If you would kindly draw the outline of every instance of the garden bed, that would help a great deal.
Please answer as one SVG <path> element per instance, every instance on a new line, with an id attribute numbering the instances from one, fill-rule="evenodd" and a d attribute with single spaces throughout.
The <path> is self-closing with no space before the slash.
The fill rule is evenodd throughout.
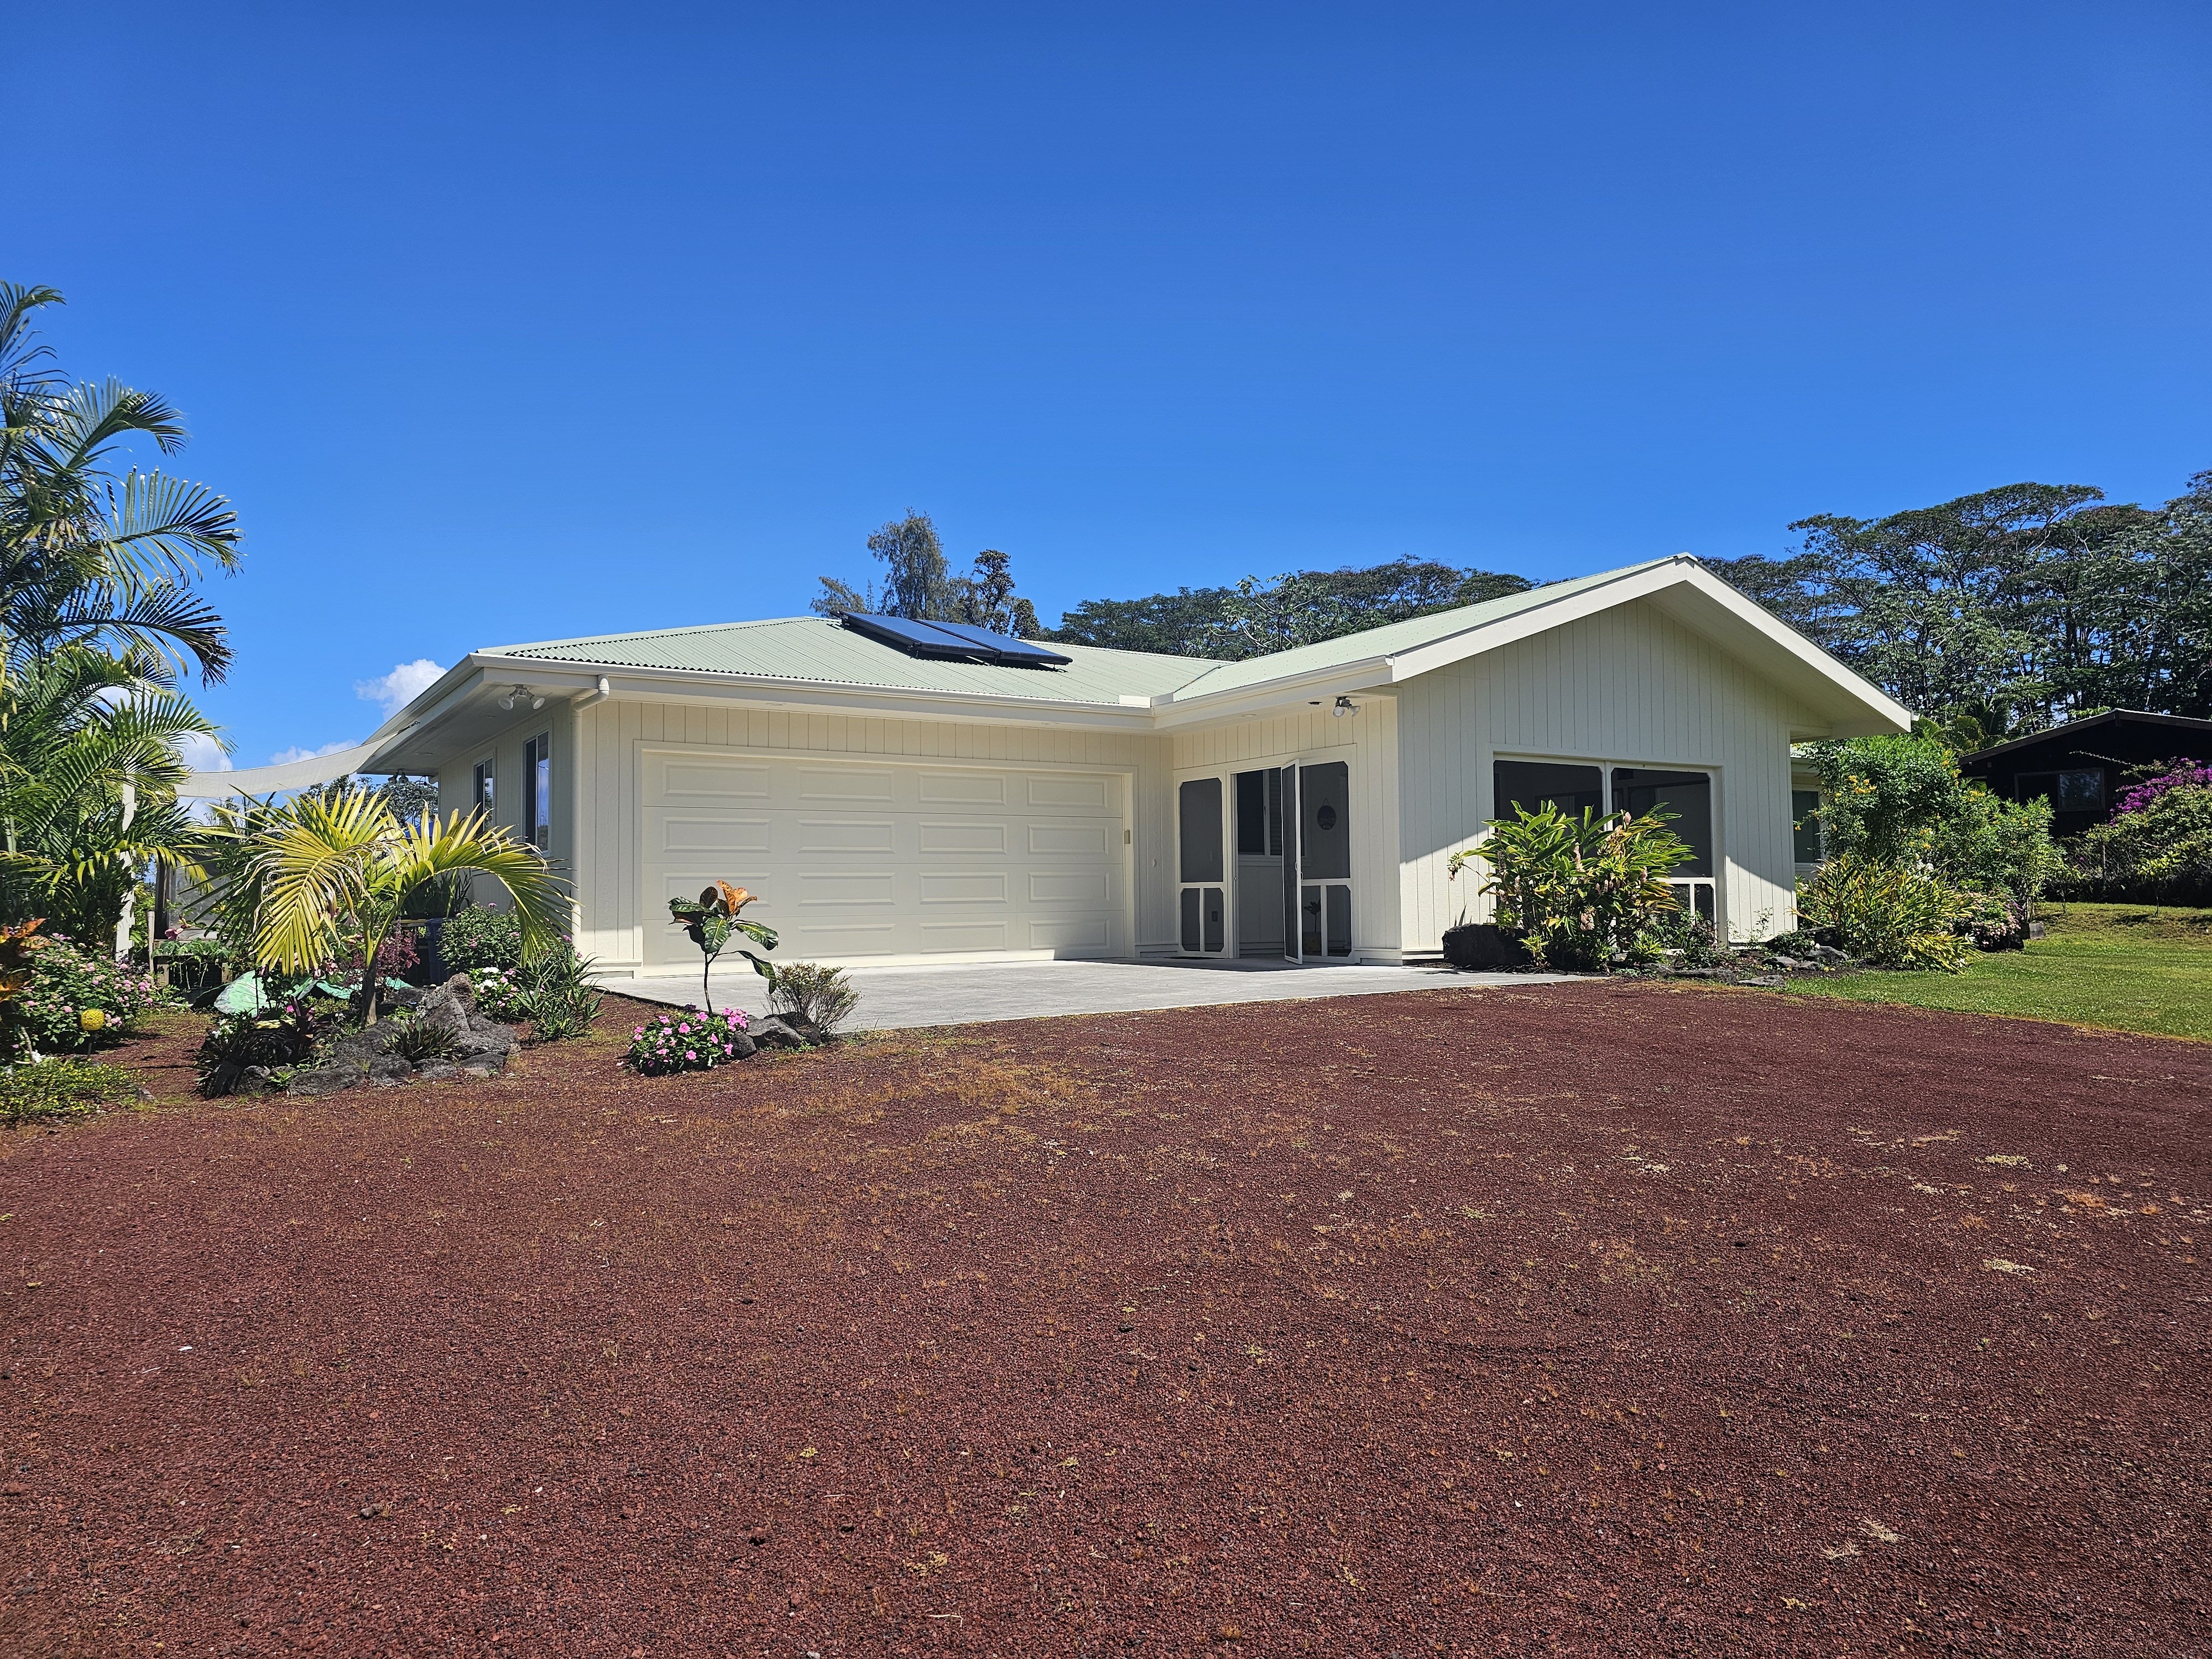
<path id="1" fill-rule="evenodd" d="M 659 1080 L 620 1068 L 634 1022 L 612 1001 L 592 1037 L 519 1054 L 510 1075 L 421 1090 L 160 1109 L 0 1139 L 6 1468 L 0 1514 L 12 1576 L 0 1636 L 9 1651 L 465 1652 L 1486 1653 L 1538 1639 L 1574 1651 L 2191 1650 L 2212 1641 L 2203 1228 L 2212 1222 L 2212 1050 L 2068 1028 L 1624 982 L 1439 992 L 1057 1020 L 880 1038 Z M 165 1101 L 181 1094 L 156 1036 L 118 1049 Z"/>

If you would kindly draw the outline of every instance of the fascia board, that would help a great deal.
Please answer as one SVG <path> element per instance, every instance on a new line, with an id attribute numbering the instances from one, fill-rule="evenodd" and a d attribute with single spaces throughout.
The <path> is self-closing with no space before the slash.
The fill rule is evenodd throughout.
<path id="1" fill-rule="evenodd" d="M 1176 700 L 1155 704 L 1154 728 L 1162 731 L 1186 729 L 1198 725 L 1231 721 L 1280 711 L 1285 705 L 1333 702 L 1337 696 L 1384 692 L 1394 678 L 1389 658 L 1374 658 L 1346 665 L 1185 702 Z"/>
<path id="2" fill-rule="evenodd" d="M 484 658 L 490 678 L 505 679 L 511 669 L 516 679 L 550 689 L 595 688 L 600 678 L 609 679 L 611 698 L 668 702 L 732 701 L 757 707 L 817 713 L 995 724 L 1028 724 L 1142 732 L 1154 729 L 1150 708 L 998 697 L 966 691 L 940 691 L 908 688 L 870 688 L 731 675 L 713 671 L 616 669 L 596 665 L 554 672 L 535 659 Z"/>

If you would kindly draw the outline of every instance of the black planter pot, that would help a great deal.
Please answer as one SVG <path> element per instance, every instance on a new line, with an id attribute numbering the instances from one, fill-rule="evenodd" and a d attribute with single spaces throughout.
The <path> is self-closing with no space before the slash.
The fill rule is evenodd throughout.
<path id="1" fill-rule="evenodd" d="M 442 956 L 441 938 L 446 919 L 441 916 L 402 923 L 415 931 L 418 961 L 409 975 L 413 982 L 425 987 L 441 983 L 451 975 Z"/>
<path id="2" fill-rule="evenodd" d="M 1464 924 L 1445 930 L 1442 942 L 1445 961 L 1456 969 L 1474 970 L 1497 970 L 1529 966 L 1532 958 L 1517 938 L 1494 924 Z"/>

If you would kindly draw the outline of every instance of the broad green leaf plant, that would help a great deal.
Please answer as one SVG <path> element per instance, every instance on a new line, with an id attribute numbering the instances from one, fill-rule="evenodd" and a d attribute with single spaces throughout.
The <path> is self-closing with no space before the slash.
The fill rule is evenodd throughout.
<path id="1" fill-rule="evenodd" d="M 714 961 L 729 947 L 733 938 L 744 938 L 770 952 L 778 946 L 778 935 L 765 925 L 741 919 L 739 911 L 757 899 L 748 890 L 719 880 L 702 892 L 696 901 L 678 898 L 668 901 L 672 919 L 702 952 L 702 993 L 706 1011 L 712 1015 L 710 974 Z M 773 990 L 777 983 L 777 970 L 763 956 L 740 944 L 737 948 Z"/>
<path id="2" fill-rule="evenodd" d="M 1534 813 L 1516 803 L 1514 818 L 1493 820 L 1480 843 L 1451 855 L 1447 872 L 1453 879 L 1470 862 L 1480 862 L 1487 872 L 1480 891 L 1495 897 L 1495 921 L 1518 934 L 1531 955 L 1546 966 L 1571 971 L 1604 971 L 1619 955 L 1633 953 L 1650 921 L 1681 908 L 1665 877 L 1696 855 L 1667 825 L 1672 816 L 1656 811 L 1638 818 L 1625 811 L 1600 817 L 1586 807 L 1571 818 L 1549 801 Z"/>
<path id="3" fill-rule="evenodd" d="M 215 849 L 207 863 L 228 876 L 222 902 L 231 935 L 247 939 L 260 967 L 291 974 L 313 973 L 357 943 L 364 963 L 371 964 L 417 888 L 463 872 L 491 878 L 507 890 L 520 925 L 526 961 L 561 946 L 567 934 L 570 912 L 566 889 L 539 849 L 473 813 L 403 819 L 376 793 L 362 792 L 340 796 L 301 796 L 285 805 L 222 810 L 208 836 Z M 380 987 L 373 967 L 364 971 L 364 1022 L 378 1018 Z"/>

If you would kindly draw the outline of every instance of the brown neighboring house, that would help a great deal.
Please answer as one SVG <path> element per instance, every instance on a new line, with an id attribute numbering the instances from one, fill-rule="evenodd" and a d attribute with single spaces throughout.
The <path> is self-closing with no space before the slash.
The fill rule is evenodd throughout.
<path id="1" fill-rule="evenodd" d="M 2114 710 L 1972 753 L 1962 759 L 1961 770 L 1967 777 L 1984 780 L 1996 795 L 2010 800 L 2050 799 L 2055 812 L 2054 833 L 2072 836 L 2108 819 L 2123 790 L 2123 776 L 2129 770 L 2185 757 L 2200 761 L 2212 760 L 2212 720 L 2131 710 Z"/>

